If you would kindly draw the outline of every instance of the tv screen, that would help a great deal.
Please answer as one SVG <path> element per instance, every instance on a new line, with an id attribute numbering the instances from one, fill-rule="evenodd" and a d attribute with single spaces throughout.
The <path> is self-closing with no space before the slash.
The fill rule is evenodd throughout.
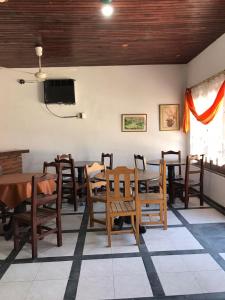
<path id="1" fill-rule="evenodd" d="M 57 79 L 55 80 L 46 80 L 44 83 L 44 102 L 47 104 L 75 104 L 74 79 L 63 79 L 59 80 Z"/>

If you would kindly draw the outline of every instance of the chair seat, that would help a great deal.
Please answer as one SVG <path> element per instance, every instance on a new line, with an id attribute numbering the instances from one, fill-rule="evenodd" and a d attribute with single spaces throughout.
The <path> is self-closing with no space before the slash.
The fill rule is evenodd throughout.
<path id="1" fill-rule="evenodd" d="M 57 215 L 55 210 L 46 208 L 38 208 L 37 211 L 37 225 L 43 224 L 50 220 L 51 219 L 56 218 Z M 31 224 L 31 215 L 32 215 L 30 211 L 28 212 L 21 213 L 14 215 L 14 219 L 15 218 L 20 221 L 24 223 Z"/>
<path id="2" fill-rule="evenodd" d="M 110 203 L 110 212 L 113 213 L 127 213 L 136 212 L 135 207 L 135 201 L 131 200 L 133 201 L 114 201 Z"/>
<path id="3" fill-rule="evenodd" d="M 146 200 L 163 200 L 163 194 L 159 193 L 140 193 L 139 196 L 139 198 L 141 201 Z"/>
<path id="4" fill-rule="evenodd" d="M 185 180 L 183 179 L 179 180 L 175 180 L 174 179 L 173 184 L 175 184 L 179 186 L 180 184 L 180 186 L 184 186 L 185 184 Z M 199 182 L 195 182 L 194 180 L 189 180 L 189 187 L 199 186 L 201 184 Z"/>

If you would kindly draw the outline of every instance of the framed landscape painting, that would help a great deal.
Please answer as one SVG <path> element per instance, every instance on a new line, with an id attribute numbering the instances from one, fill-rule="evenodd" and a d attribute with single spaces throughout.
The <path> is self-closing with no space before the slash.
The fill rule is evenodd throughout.
<path id="1" fill-rule="evenodd" d="M 124 132 L 146 132 L 147 130 L 147 114 L 122 114 L 121 117 L 121 130 Z"/>
<path id="2" fill-rule="evenodd" d="M 163 104 L 159 105 L 159 127 L 160 131 L 167 131 L 180 130 L 179 113 L 179 104 Z"/>

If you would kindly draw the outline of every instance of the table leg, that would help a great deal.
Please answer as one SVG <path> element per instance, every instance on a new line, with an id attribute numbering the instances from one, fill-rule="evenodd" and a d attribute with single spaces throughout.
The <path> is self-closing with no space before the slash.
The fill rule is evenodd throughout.
<path id="1" fill-rule="evenodd" d="M 78 170 L 78 180 L 79 184 L 84 184 L 85 182 L 85 178 L 84 169 L 83 167 L 79 167 Z M 78 194 L 79 198 L 83 199 L 81 198 L 86 194 L 86 190 L 87 189 L 83 188 L 82 189 L 78 191 Z M 81 200 L 80 205 L 83 205 L 83 203 Z"/>
<path id="2" fill-rule="evenodd" d="M 173 187 L 174 171 L 174 166 L 168 166 L 168 188 L 169 198 L 169 202 L 170 204 L 174 203 Z"/>

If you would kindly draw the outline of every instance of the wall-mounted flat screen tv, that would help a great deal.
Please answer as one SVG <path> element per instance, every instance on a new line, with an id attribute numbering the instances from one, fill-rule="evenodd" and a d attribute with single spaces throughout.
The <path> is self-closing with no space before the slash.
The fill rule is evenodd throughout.
<path id="1" fill-rule="evenodd" d="M 44 82 L 44 102 L 47 104 L 75 104 L 75 87 L 74 82 L 76 82 L 72 79 L 50 79 L 45 81 Z"/>

